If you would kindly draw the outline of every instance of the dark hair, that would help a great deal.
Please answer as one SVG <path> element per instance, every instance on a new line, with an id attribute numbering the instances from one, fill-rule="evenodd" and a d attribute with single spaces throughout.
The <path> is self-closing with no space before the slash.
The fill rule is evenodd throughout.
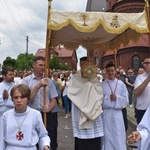
<path id="1" fill-rule="evenodd" d="M 14 92 L 17 90 L 21 93 L 23 98 L 28 98 L 26 99 L 30 100 L 30 96 L 31 92 L 30 88 L 26 85 L 24 84 L 18 84 L 20 85 L 15 85 L 11 90 L 10 95 L 13 101 Z"/>
<path id="2" fill-rule="evenodd" d="M 113 63 L 109 63 L 106 65 L 106 69 L 110 67 L 114 67 L 115 69 L 115 65 Z"/>
<path id="3" fill-rule="evenodd" d="M 80 61 L 87 61 L 89 59 L 86 57 L 82 57 L 81 56 Z"/>
<path id="4" fill-rule="evenodd" d="M 42 56 L 37 56 L 33 58 L 33 63 L 34 63 L 39 60 L 45 61 L 45 58 Z"/>
<path id="5" fill-rule="evenodd" d="M 118 71 L 115 73 L 118 75 L 121 73 Z"/>
<path id="6" fill-rule="evenodd" d="M 14 73 L 14 69 L 11 67 L 3 67 L 2 70 L 2 75 L 7 75 L 8 71 L 13 71 Z"/>

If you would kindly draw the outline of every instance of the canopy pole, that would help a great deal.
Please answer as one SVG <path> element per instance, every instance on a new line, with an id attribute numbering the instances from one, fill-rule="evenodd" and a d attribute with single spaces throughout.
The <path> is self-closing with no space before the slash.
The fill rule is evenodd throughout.
<path id="1" fill-rule="evenodd" d="M 148 25 L 149 31 L 150 29 L 150 0 L 148 0 Z M 149 32 L 149 53 L 150 51 L 150 31 Z"/>
<path id="2" fill-rule="evenodd" d="M 118 64 L 117 63 L 117 52 L 115 48 L 114 53 L 114 59 L 116 69 Z"/>
<path id="3" fill-rule="evenodd" d="M 50 30 L 48 28 L 49 19 L 50 15 L 51 3 L 52 0 L 48 0 L 48 10 L 47 21 L 47 25 L 46 38 L 46 42 L 45 57 L 45 67 L 44 74 L 44 78 L 48 78 L 49 76 L 49 67 L 50 69 L 49 65 L 50 67 L 49 61 L 50 63 L 50 44 L 49 40 L 50 36 Z M 43 87 L 43 105 L 46 105 L 46 87 L 47 86 Z M 47 127 L 47 115 L 44 111 L 43 118 L 43 119 L 45 127 Z"/>
<path id="4" fill-rule="evenodd" d="M 148 27 L 149 29 L 150 30 L 150 0 L 145 0 L 146 4 L 146 8 L 145 9 L 147 14 L 148 20 Z M 149 40 L 149 53 L 150 51 L 150 31 L 149 31 L 148 36 Z"/>

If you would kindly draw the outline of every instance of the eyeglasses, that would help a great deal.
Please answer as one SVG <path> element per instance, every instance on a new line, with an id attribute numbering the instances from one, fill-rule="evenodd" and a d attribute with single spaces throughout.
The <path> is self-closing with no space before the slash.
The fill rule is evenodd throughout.
<path id="1" fill-rule="evenodd" d="M 150 63 L 150 62 L 142 62 L 142 65 L 149 65 Z"/>

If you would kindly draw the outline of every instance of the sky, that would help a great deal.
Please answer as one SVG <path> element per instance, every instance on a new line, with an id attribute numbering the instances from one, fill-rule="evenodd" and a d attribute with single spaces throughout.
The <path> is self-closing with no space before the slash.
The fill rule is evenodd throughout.
<path id="1" fill-rule="evenodd" d="M 12 58 L 16 59 L 19 54 L 27 52 L 27 50 L 29 54 L 31 53 L 35 54 L 38 49 L 41 48 L 45 48 L 46 38 L 47 17 L 48 1 L 46 0 L 0 0 L 0 64 L 2 64 L 5 59 L 9 56 Z M 87 0 L 53 0 L 52 3 L 52 8 L 57 10 L 72 11 L 85 11 L 86 9 Z M 80 58 L 83 56 L 86 56 L 86 50 L 80 47 L 77 51 L 77 57 Z M 29 39 L 28 46 L 28 50 L 26 45 L 27 41 L 27 35 Z"/>

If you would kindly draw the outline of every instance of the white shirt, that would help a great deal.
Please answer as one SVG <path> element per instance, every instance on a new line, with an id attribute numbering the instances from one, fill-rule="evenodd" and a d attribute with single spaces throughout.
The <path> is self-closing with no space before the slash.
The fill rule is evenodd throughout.
<path id="1" fill-rule="evenodd" d="M 150 148 L 150 118 L 149 120 L 150 112 L 150 106 L 149 106 L 146 111 L 141 121 L 138 125 L 137 128 L 137 130 L 141 135 L 142 136 L 141 141 L 138 142 L 139 146 L 138 144 L 138 149 L 136 150 L 149 150 Z"/>
<path id="2" fill-rule="evenodd" d="M 8 83 L 7 83 L 3 81 L 3 82 L 0 83 L 0 112 L 4 112 L 3 113 L 8 110 L 12 109 L 14 106 L 14 105 L 11 98 L 10 93 L 11 90 L 14 85 L 15 87 L 15 83 L 14 82 Z M 4 101 L 3 96 L 3 92 L 5 88 L 7 90 L 9 95 L 8 99 L 5 99 Z"/>
<path id="3" fill-rule="evenodd" d="M 27 110 L 23 113 L 17 113 L 16 114 L 15 109 L 10 110 L 4 113 L 2 118 L 3 128 L 3 141 L 0 141 L 0 145 L 2 146 L 3 145 L 5 147 L 1 147 L 1 150 L 27 150 L 25 149 L 32 150 L 36 150 L 36 145 L 38 142 L 41 150 L 42 150 L 45 145 L 50 145 L 50 140 L 48 136 L 48 134 L 42 120 L 41 113 L 38 111 L 29 107 L 27 107 Z M 22 126 L 21 127 L 20 131 L 22 132 L 23 136 L 20 137 L 20 141 L 17 137 L 19 131 L 18 126 Z"/>
<path id="4" fill-rule="evenodd" d="M 10 96 L 10 92 L 12 88 L 15 84 L 14 82 L 8 83 L 7 83 L 3 81 L 3 82 L 0 83 L 0 142 L 2 140 L 3 136 L 2 137 L 3 132 L 2 125 L 2 117 L 3 113 L 15 107 L 14 106 L 14 105 Z M 9 94 L 9 95 L 8 99 L 3 99 L 3 92 L 5 88 L 8 92 Z"/>
<path id="5" fill-rule="evenodd" d="M 66 96 L 68 91 L 68 89 L 69 81 L 67 81 L 63 80 L 62 82 L 62 86 L 64 86 L 63 95 L 64 96 Z"/>
<path id="6" fill-rule="evenodd" d="M 14 80 L 15 84 L 17 85 L 22 83 L 22 79 L 19 77 L 15 77 Z"/>
<path id="7" fill-rule="evenodd" d="M 137 97 L 137 101 L 136 108 L 139 110 L 146 110 L 150 104 L 150 81 L 147 86 L 141 95 Z M 147 73 L 143 73 L 143 74 L 138 75 L 134 83 L 134 89 L 136 89 L 148 76 L 148 74 Z"/>

